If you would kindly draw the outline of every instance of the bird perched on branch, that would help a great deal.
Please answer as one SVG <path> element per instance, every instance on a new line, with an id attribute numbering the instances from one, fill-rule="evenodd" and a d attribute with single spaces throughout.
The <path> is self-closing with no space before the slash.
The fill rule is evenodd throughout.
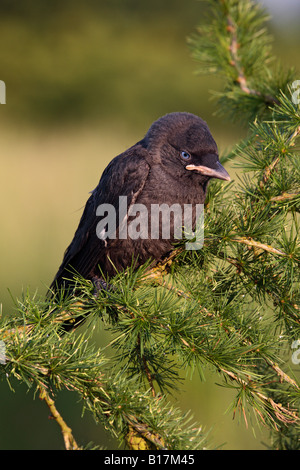
<path id="1" fill-rule="evenodd" d="M 51 286 L 52 290 L 68 288 L 72 285 L 72 270 L 85 278 L 91 280 L 99 287 L 105 284 L 100 272 L 109 277 L 131 265 L 134 259 L 137 266 L 144 264 L 147 260 L 160 261 L 173 250 L 178 222 L 174 215 L 170 214 L 173 210 L 204 203 L 208 182 L 212 177 L 230 181 L 228 173 L 219 162 L 217 146 L 206 123 L 200 118 L 192 114 L 183 112 L 176 112 L 165 115 L 153 123 L 143 139 L 127 150 L 114 158 L 105 169 L 97 186 L 92 192 L 88 200 L 73 239 L 66 251 L 61 265 Z M 159 206 L 169 209 L 169 217 L 161 217 L 158 225 L 154 221 L 152 208 L 157 210 Z M 164 223 L 169 225 L 168 235 L 164 237 L 162 232 Z M 194 229 L 196 220 L 193 212 L 192 223 Z"/>

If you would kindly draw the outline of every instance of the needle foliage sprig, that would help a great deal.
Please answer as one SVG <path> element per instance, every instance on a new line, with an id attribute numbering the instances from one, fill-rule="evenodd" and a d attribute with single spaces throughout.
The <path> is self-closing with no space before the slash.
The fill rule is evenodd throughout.
<path id="1" fill-rule="evenodd" d="M 81 449 L 55 404 L 55 398 L 61 389 L 78 392 L 84 406 L 108 431 L 131 449 L 201 449 L 219 445 L 210 441 L 200 425 L 194 423 L 190 415 L 173 406 L 170 399 L 184 383 L 185 377 L 196 371 L 204 378 L 207 370 L 215 372 L 220 384 L 233 390 L 232 415 L 241 414 L 247 426 L 251 417 L 270 430 L 270 446 L 279 449 L 299 449 L 299 386 L 296 365 L 291 362 L 293 348 L 300 336 L 300 246 L 299 242 L 300 170 L 299 148 L 300 108 L 293 98 L 291 86 L 297 75 L 291 70 L 285 72 L 272 56 L 271 41 L 266 26 L 266 15 L 253 0 L 211 0 L 208 20 L 189 41 L 193 56 L 197 61 L 201 72 L 215 74 L 222 79 L 223 89 L 216 94 L 218 112 L 226 117 L 244 122 L 248 130 L 247 137 L 221 158 L 239 174 L 231 183 L 211 182 L 206 200 L 204 244 L 202 250 L 186 251 L 183 243 L 178 245 L 168 260 L 154 268 L 129 269 L 109 280 L 110 290 L 102 290 L 95 296 L 93 284 L 77 277 L 79 297 L 43 300 L 28 294 L 18 301 L 16 315 L 1 320 L 0 335 L 2 342 L 0 372 L 8 383 L 15 377 L 37 392 L 46 403 L 61 429 L 66 449 Z M 95 346 L 94 334 L 99 325 L 110 334 L 109 350 Z M 78 320 L 81 326 L 65 333 L 63 323 Z"/>

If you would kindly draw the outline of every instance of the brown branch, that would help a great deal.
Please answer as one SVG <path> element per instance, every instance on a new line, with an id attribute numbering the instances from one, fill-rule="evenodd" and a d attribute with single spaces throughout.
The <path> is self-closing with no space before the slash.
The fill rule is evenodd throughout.
<path id="1" fill-rule="evenodd" d="M 60 414 L 56 409 L 54 400 L 49 396 L 45 389 L 41 386 L 39 386 L 40 390 L 40 394 L 39 396 L 41 400 L 45 401 L 45 402 L 49 408 L 51 413 L 51 417 L 53 417 L 59 426 L 60 426 L 64 441 L 66 450 L 78 450 L 80 449 L 73 436 L 71 428 L 69 428 Z"/>
<path id="2" fill-rule="evenodd" d="M 300 193 L 287 193 L 285 192 L 281 194 L 281 195 L 273 197 L 269 200 L 272 202 L 280 202 L 292 199 L 297 197 L 300 196 Z"/>
<path id="3" fill-rule="evenodd" d="M 294 144 L 294 142 L 293 142 L 295 138 L 297 138 L 300 133 L 300 124 L 295 130 L 289 137 L 287 141 L 292 147 Z"/>
<path id="4" fill-rule="evenodd" d="M 265 360 L 271 367 L 273 369 L 280 379 L 281 383 L 282 382 L 284 381 L 288 383 L 298 390 L 299 390 L 299 386 L 298 385 L 294 380 L 281 370 L 279 366 L 273 362 L 268 359 L 265 358 Z"/>
<path id="5" fill-rule="evenodd" d="M 280 157 L 276 157 L 271 164 L 266 167 L 264 171 L 262 179 L 260 182 L 260 187 L 263 188 L 264 184 L 266 184 L 272 172 L 280 161 Z"/>
<path id="6" fill-rule="evenodd" d="M 271 398 L 266 396 L 258 390 L 253 390 L 251 387 L 251 383 L 247 382 L 236 375 L 232 372 L 225 369 L 220 370 L 227 375 L 230 379 L 236 381 L 244 387 L 242 388 L 248 388 L 252 396 L 256 396 L 258 398 L 263 402 L 265 407 L 270 407 L 273 411 L 275 415 L 278 420 L 285 424 L 293 424 L 299 421 L 299 417 L 296 413 L 296 411 L 286 408 L 281 404 L 276 402 Z M 277 430 L 278 428 L 273 417 L 268 413 L 270 418 L 273 422 Z M 258 413 L 264 422 L 263 417 L 259 411 Z"/>
<path id="7" fill-rule="evenodd" d="M 232 238 L 230 239 L 231 241 L 239 243 L 244 244 L 251 247 L 262 250 L 281 256 L 290 257 L 288 254 L 269 245 L 256 241 L 251 238 L 241 237 L 235 237 L 237 238 Z"/>
<path id="8" fill-rule="evenodd" d="M 242 91 L 248 94 L 253 94 L 257 95 L 259 93 L 254 90 L 252 90 L 248 87 L 246 78 L 244 74 L 242 66 L 241 67 L 240 62 L 237 51 L 239 47 L 236 28 L 231 17 L 227 14 L 227 30 L 230 34 L 230 42 L 229 49 L 231 57 L 230 65 L 236 69 L 238 77 L 236 81 L 239 85 Z"/>
<path id="9" fill-rule="evenodd" d="M 84 303 L 76 300 L 77 301 L 72 302 L 67 310 L 57 311 L 54 318 L 54 323 L 59 324 L 63 324 L 65 323 L 69 325 L 69 330 L 72 327 L 76 328 L 80 324 L 81 320 L 78 320 L 79 315 L 77 310 L 81 310 Z M 28 338 L 32 332 L 34 332 L 36 325 L 35 323 L 29 323 L 15 328 L 11 328 L 1 333 L 1 338 L 6 341 L 10 341 L 14 339 L 16 335 L 23 335 Z"/>
<path id="10" fill-rule="evenodd" d="M 146 424 L 139 422 L 135 416 L 131 415 L 125 415 L 124 417 L 128 424 L 129 431 L 126 436 L 126 440 L 128 445 L 130 449 L 135 450 L 144 450 L 165 449 L 166 447 L 164 440 L 158 433 L 151 432 Z"/>
<path id="11" fill-rule="evenodd" d="M 237 77 L 236 81 L 242 90 L 245 94 L 257 96 L 262 98 L 268 104 L 280 104 L 278 100 L 274 97 L 268 94 L 264 95 L 260 92 L 249 87 L 238 53 L 238 50 L 240 46 L 238 42 L 237 33 L 237 29 L 232 19 L 229 14 L 226 15 L 227 21 L 227 31 L 230 36 L 230 41 L 229 50 L 231 59 L 229 64 L 236 69 Z"/>

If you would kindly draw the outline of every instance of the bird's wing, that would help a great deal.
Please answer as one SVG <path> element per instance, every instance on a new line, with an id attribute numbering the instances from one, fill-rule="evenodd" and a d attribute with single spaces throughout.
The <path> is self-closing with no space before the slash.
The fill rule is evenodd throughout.
<path id="1" fill-rule="evenodd" d="M 78 227 L 71 243 L 65 252 L 63 261 L 58 271 L 52 284 L 52 287 L 60 285 L 63 277 L 70 278 L 70 270 L 74 270 L 79 273 L 84 277 L 88 277 L 90 273 L 97 264 L 97 260 L 103 255 L 105 244 L 104 240 L 99 239 L 96 233 L 96 227 L 100 219 L 96 215 L 97 207 L 102 204 L 110 204 L 114 206 L 118 215 L 119 200 L 119 196 L 127 196 L 127 207 L 134 203 L 141 192 L 144 186 L 150 171 L 150 167 L 146 160 L 148 153 L 141 143 L 137 144 L 113 159 L 104 171 L 98 185 L 92 193 L 87 202 Z"/>

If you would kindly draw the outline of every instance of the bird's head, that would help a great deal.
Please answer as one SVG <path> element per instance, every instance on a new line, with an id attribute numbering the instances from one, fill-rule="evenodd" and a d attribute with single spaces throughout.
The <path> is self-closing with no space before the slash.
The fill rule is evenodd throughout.
<path id="1" fill-rule="evenodd" d="M 218 150 L 216 143 L 212 136 L 206 123 L 199 117 L 189 113 L 178 112 L 167 114 L 153 123 L 145 137 L 149 152 L 169 171 L 181 176 L 196 175 L 205 183 L 211 178 L 217 178 L 223 180 L 230 181 L 230 177 L 228 173 L 219 161 Z"/>

